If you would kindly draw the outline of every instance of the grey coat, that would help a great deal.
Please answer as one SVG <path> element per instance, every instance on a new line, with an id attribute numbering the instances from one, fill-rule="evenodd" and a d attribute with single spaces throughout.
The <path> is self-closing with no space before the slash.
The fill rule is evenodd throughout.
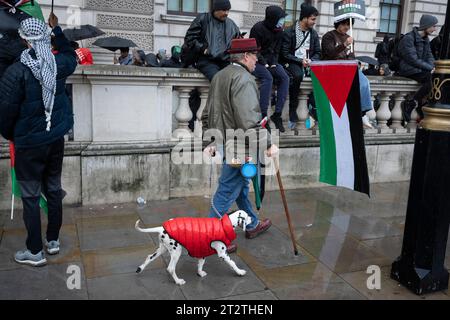
<path id="1" fill-rule="evenodd" d="M 398 50 L 400 58 L 399 75 L 404 76 L 410 76 L 414 74 L 433 71 L 434 65 L 434 58 L 432 54 L 428 37 L 422 38 L 419 33 L 417 28 L 415 28 L 402 38 L 399 44 Z"/>

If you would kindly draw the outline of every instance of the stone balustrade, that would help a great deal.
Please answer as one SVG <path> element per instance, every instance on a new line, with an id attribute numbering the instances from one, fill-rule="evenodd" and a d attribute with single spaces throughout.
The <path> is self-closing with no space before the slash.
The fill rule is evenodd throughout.
<path id="1" fill-rule="evenodd" d="M 177 139 L 190 134 L 188 126 L 194 115 L 189 106 L 190 93 L 194 88 L 200 91 L 201 104 L 195 118 L 200 119 L 208 97 L 209 83 L 200 73 L 192 69 L 145 68 L 125 66 L 100 66 L 79 67 L 77 71 L 69 80 L 72 86 L 75 121 L 73 141 L 91 141 L 95 142 L 118 141 L 155 141 Z M 369 119 L 376 120 L 378 127 L 374 130 L 366 130 L 366 134 L 391 134 L 413 132 L 417 125 L 414 119 L 417 115 L 414 110 L 411 122 L 404 126 L 401 105 L 407 95 L 416 91 L 418 87 L 417 83 L 401 78 L 390 77 L 386 78 L 376 77 L 369 77 L 371 82 L 372 96 L 380 102 L 376 112 L 368 112 Z M 308 77 L 302 83 L 297 112 L 299 119 L 294 130 L 288 129 L 285 135 L 306 136 L 317 133 L 317 126 L 312 129 L 307 127 L 308 111 L 308 96 L 312 91 L 312 83 Z M 194 132 L 196 137 L 201 137 L 201 122 L 196 120 Z M 282 114 L 287 128 L 288 114 L 288 100 Z"/>

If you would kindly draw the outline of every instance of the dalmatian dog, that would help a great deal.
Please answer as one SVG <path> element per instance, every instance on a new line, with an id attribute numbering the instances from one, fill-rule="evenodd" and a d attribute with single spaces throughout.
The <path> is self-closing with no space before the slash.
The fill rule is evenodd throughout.
<path id="1" fill-rule="evenodd" d="M 169 252 L 171 258 L 167 270 L 174 280 L 177 285 L 184 285 L 186 282 L 178 277 L 176 273 L 176 266 L 182 253 L 183 246 L 188 251 L 191 256 L 198 259 L 198 264 L 197 275 L 204 278 L 207 274 L 203 269 L 206 257 L 215 254 L 224 261 L 240 276 L 244 276 L 246 271 L 238 268 L 236 264 L 229 256 L 227 252 L 227 247 L 236 237 L 234 229 L 238 226 L 245 231 L 247 226 L 253 221 L 245 211 L 239 210 L 223 216 L 223 219 L 215 218 L 181 218 L 171 219 L 167 221 L 160 227 L 145 229 L 139 228 L 140 220 L 136 222 L 135 227 L 137 231 L 145 233 L 155 233 L 159 234 L 159 247 L 156 252 L 148 256 L 143 264 L 137 268 L 136 274 L 142 273 L 150 263 L 166 252 Z"/>

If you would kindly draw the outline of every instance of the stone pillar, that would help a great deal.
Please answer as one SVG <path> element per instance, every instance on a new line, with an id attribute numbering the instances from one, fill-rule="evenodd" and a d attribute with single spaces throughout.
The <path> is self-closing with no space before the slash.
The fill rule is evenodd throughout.
<path id="1" fill-rule="evenodd" d="M 203 133 L 202 128 L 202 122 L 201 120 L 203 111 L 206 106 L 207 101 L 209 92 L 209 87 L 201 87 L 197 89 L 200 91 L 201 104 L 196 116 L 197 118 L 196 122 L 195 123 L 195 128 L 194 132 L 196 137 L 201 138 Z"/>
<path id="2" fill-rule="evenodd" d="M 176 89 L 179 93 L 179 105 L 177 110 L 175 114 L 176 119 L 178 122 L 177 128 L 175 136 L 178 137 L 183 136 L 187 136 L 190 134 L 189 123 L 193 116 L 193 114 L 189 106 L 189 102 L 190 92 L 194 89 L 191 87 L 176 87 Z"/>
<path id="3" fill-rule="evenodd" d="M 391 117 L 391 112 L 389 108 L 389 104 L 391 92 L 381 92 L 380 98 L 381 102 L 381 104 L 377 112 L 377 118 L 378 124 L 381 130 L 384 131 L 388 131 L 389 127 L 387 126 L 387 122 Z"/>
<path id="4" fill-rule="evenodd" d="M 306 120 L 307 120 L 309 116 L 309 112 L 307 102 L 309 93 L 304 92 L 306 91 L 301 90 L 299 97 L 299 105 L 297 109 L 297 113 L 299 120 L 296 125 L 296 129 L 298 132 L 298 134 L 307 134 L 307 133 L 311 134 L 311 133 L 306 127 Z"/>
<path id="5" fill-rule="evenodd" d="M 390 127 L 391 129 L 395 129 L 396 131 L 397 132 L 398 132 L 405 128 L 402 125 L 402 120 L 403 118 L 401 105 L 404 100 L 404 94 L 402 93 L 398 93 L 396 94 L 395 95 L 395 104 L 393 109 L 391 113 L 392 113 L 392 123 Z"/>
<path id="6" fill-rule="evenodd" d="M 410 129 L 411 132 L 414 132 L 416 130 L 417 126 L 417 120 L 418 114 L 415 107 L 415 109 L 411 112 L 411 118 L 407 125 L 407 128 Z"/>

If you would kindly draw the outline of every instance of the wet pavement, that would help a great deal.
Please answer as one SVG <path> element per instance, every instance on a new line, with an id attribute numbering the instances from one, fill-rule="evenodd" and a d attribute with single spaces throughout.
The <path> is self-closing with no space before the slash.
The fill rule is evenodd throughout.
<path id="1" fill-rule="evenodd" d="M 49 264 L 41 269 L 17 265 L 12 258 L 15 251 L 23 249 L 26 235 L 20 211 L 16 212 L 15 221 L 10 221 L 8 212 L 0 210 L 0 299 L 179 299 L 183 300 L 214 299 L 229 300 L 320 299 L 390 299 L 450 299 L 449 290 L 418 297 L 389 278 L 390 265 L 400 252 L 401 248 L 409 183 L 372 184 L 372 197 L 333 187 L 286 191 L 300 255 L 294 256 L 280 195 L 276 192 L 267 193 L 260 215 L 273 221 L 273 226 L 264 234 L 252 240 L 246 239 L 242 230 L 237 231 L 238 252 L 230 256 L 239 267 L 248 271 L 244 277 L 238 276 L 215 255 L 207 259 L 204 269 L 208 274 L 204 279 L 196 275 L 196 261 L 184 252 L 177 266 L 177 275 L 187 281 L 185 286 L 177 287 L 166 270 L 169 260 L 168 254 L 156 259 L 142 274 L 136 275 L 135 270 L 157 247 L 155 235 L 138 233 L 133 227 L 139 218 L 146 227 L 160 226 L 167 219 L 183 216 L 207 216 L 210 200 L 207 196 L 149 202 L 144 208 L 134 204 L 124 204 L 88 207 L 66 207 L 64 213 L 64 225 L 61 232 L 61 253 L 55 256 L 48 256 Z M 381 268 L 381 290 L 367 288 L 367 268 L 373 264 Z M 68 289 L 67 282 L 71 283 L 73 265 L 81 271 L 80 289 Z M 450 245 L 447 249 L 446 267 L 450 265 Z M 43 231 L 47 224 L 43 216 Z"/>

